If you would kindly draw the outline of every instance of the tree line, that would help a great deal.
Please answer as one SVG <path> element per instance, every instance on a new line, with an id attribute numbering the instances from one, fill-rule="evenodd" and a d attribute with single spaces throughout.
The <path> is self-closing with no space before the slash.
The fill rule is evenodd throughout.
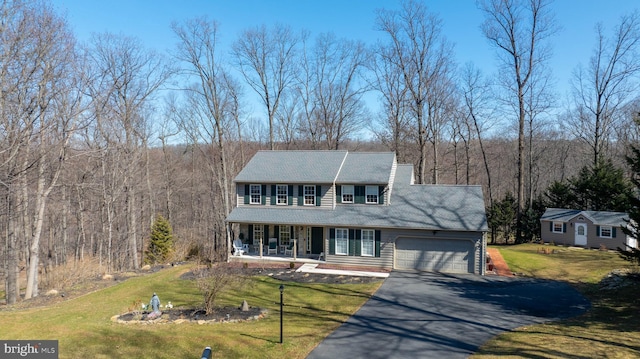
<path id="1" fill-rule="evenodd" d="M 499 216 L 492 211 L 507 200 L 514 212 L 503 222 L 492 222 L 492 234 L 527 241 L 529 213 L 552 185 L 560 186 L 586 170 L 608 162 L 623 175 L 631 173 L 623 159 L 638 140 L 638 128 L 633 121 L 637 110 L 639 14 L 624 14 L 610 33 L 603 25 L 595 28 L 596 44 L 584 67 L 577 66 L 567 108 L 561 111 L 548 62 L 551 55 L 550 41 L 558 29 L 548 0 L 489 0 L 477 2 L 485 17 L 481 30 L 497 54 L 496 75 L 482 73 L 475 64 L 456 64 L 453 48 L 442 29 L 442 20 L 421 2 L 405 0 L 397 10 L 379 9 L 374 26 L 384 37 L 374 45 L 328 33 L 315 35 L 283 25 L 252 25 L 240 34 L 229 49 L 220 48 L 220 24 L 204 16 L 170 25 L 179 45 L 166 55 L 148 49 L 136 38 L 108 33 L 96 34 L 86 43 L 78 44 L 67 22 L 46 0 L 13 0 L 0 4 L 0 220 L 4 241 L 0 251 L 7 304 L 38 295 L 38 278 L 62 263 L 96 257 L 104 273 L 139 268 L 148 249 L 150 229 L 156 216 L 162 215 L 174 229 L 176 256 L 200 255 L 217 261 L 226 258 L 233 233 L 224 220 L 235 204 L 234 177 L 257 150 L 321 149 L 330 150 L 394 151 L 399 162 L 415 164 L 417 184 L 482 184 L 491 221 Z M 376 96 L 378 109 L 368 108 L 367 96 Z"/>

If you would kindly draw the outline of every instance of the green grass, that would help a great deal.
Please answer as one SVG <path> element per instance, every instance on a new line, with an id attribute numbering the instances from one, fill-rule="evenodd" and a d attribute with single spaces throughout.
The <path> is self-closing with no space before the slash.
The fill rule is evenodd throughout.
<path id="1" fill-rule="evenodd" d="M 523 275 L 568 282 L 572 285 L 591 301 L 593 307 L 583 315 L 558 322 L 523 327 L 496 337 L 487 343 L 472 358 L 479 358 L 640 358 L 640 283 L 614 290 L 600 290 L 598 283 L 608 273 L 614 269 L 630 267 L 628 262 L 623 261 L 614 252 L 555 247 L 555 252 L 551 254 L 539 253 L 540 245 L 527 244 L 523 245 L 498 247 L 501 253 L 512 271 Z"/>
<path id="2" fill-rule="evenodd" d="M 269 309 L 269 314 L 261 320 L 239 323 L 198 324 L 194 323 L 148 325 L 114 323 L 110 318 L 115 315 L 125 313 L 135 300 L 147 302 L 153 292 L 157 292 L 163 303 L 170 300 L 176 306 L 201 306 L 201 296 L 192 282 L 178 278 L 188 267 L 176 267 L 142 277 L 131 278 L 117 285 L 45 308 L 40 308 L 0 312 L 0 339 L 48 339 L 59 340 L 59 358 L 197 358 L 205 346 L 212 346 L 213 358 L 303 358 L 327 335 L 343 322 L 361 306 L 380 285 L 383 281 L 367 284 L 315 284 L 285 283 L 284 344 L 279 344 L 279 286 L 281 282 L 269 277 L 254 277 L 242 291 L 222 295 L 219 305 L 239 306 L 244 298 L 250 305 Z"/>

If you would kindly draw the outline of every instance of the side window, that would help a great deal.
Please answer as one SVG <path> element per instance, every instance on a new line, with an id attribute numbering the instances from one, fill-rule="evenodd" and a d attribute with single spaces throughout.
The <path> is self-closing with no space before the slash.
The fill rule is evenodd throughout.
<path id="1" fill-rule="evenodd" d="M 563 223 L 561 222 L 553 222 L 553 233 L 563 233 Z"/>
<path id="2" fill-rule="evenodd" d="M 607 238 L 612 238 L 612 227 L 608 226 L 603 226 L 601 227 L 600 228 L 600 237 Z"/>

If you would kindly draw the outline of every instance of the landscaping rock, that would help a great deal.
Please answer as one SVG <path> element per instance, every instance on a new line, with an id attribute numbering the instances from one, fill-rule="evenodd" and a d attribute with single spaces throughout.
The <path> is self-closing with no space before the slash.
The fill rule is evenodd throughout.
<path id="1" fill-rule="evenodd" d="M 632 284 L 634 280 L 638 280 L 638 275 L 628 270 L 624 269 L 617 269 L 612 271 L 604 278 L 600 282 L 600 290 L 613 290 L 621 288 Z"/>

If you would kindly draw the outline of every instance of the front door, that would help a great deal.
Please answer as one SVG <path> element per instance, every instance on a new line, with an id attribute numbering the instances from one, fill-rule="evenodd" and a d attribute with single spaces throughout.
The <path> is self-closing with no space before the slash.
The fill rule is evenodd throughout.
<path id="1" fill-rule="evenodd" d="M 583 223 L 576 223 L 575 226 L 575 245 L 582 246 L 586 246 L 587 244 L 587 224 Z"/>
<path id="2" fill-rule="evenodd" d="M 312 227 L 311 234 L 311 253 L 314 254 L 319 254 L 325 250 L 323 250 L 323 246 L 324 234 L 323 227 Z"/>

